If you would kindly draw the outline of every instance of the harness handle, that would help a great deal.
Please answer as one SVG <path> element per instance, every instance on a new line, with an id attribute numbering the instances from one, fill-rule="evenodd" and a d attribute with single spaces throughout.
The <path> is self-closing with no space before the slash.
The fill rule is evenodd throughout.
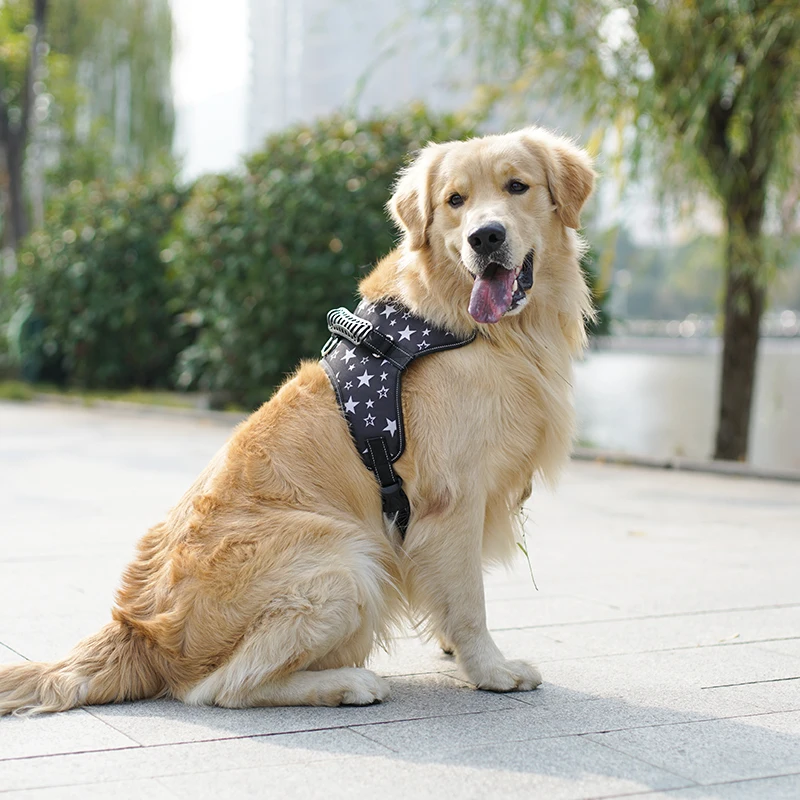
<path id="1" fill-rule="evenodd" d="M 355 345 L 367 347 L 376 356 L 387 359 L 400 369 L 404 369 L 413 358 L 415 354 L 408 352 L 383 333 L 375 328 L 368 320 L 355 315 L 345 308 L 341 307 L 329 311 L 327 318 L 327 326 L 332 335 L 326 343 L 321 352 L 323 359 L 336 345 L 339 338 L 343 338 Z"/>

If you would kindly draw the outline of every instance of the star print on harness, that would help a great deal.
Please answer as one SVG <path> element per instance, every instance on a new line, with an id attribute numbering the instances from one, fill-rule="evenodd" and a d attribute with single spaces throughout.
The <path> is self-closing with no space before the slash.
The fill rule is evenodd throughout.
<path id="1" fill-rule="evenodd" d="M 389 300 L 372 304 L 362 300 L 354 314 L 343 308 L 331 310 L 327 318 L 331 337 L 323 348 L 321 364 L 328 374 L 357 449 L 366 467 L 374 473 L 380 486 L 383 510 L 404 536 L 410 520 L 410 504 L 392 465 L 403 453 L 405 446 L 401 399 L 401 374 L 415 358 L 459 347 L 474 341 L 475 333 L 467 338 L 460 338 L 413 314 L 397 302 Z"/>

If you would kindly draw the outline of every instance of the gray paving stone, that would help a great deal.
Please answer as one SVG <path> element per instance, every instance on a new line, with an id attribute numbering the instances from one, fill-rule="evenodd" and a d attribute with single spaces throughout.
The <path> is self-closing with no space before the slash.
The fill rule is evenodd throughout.
<path id="1" fill-rule="evenodd" d="M 452 797 L 484 800 L 488 797 L 521 798 L 541 797 L 550 800 L 570 800 L 689 785 L 688 781 L 578 737 L 569 737 L 530 743 L 518 743 L 450 754 L 447 759 L 409 760 L 399 757 L 373 757 L 309 764 L 302 768 L 248 769 L 207 776 L 182 776 L 162 779 L 162 783 L 183 799 L 204 796 L 264 797 L 265 787 L 279 787 L 282 794 L 287 797 L 351 799 L 356 796 L 431 798 Z"/>
<path id="2" fill-rule="evenodd" d="M 25 659 L 16 652 L 0 643 L 0 664 L 7 663 L 12 663 L 23 662 Z"/>
<path id="3" fill-rule="evenodd" d="M 773 681 L 707 690 L 706 695 L 724 695 L 732 702 L 742 704 L 746 703 L 767 711 L 800 711 L 800 674 L 796 679 L 784 681 Z"/>
<path id="4" fill-rule="evenodd" d="M 61 714 L 32 717 L 0 717 L 0 762 L 6 759 L 21 758 L 50 754 L 129 747 L 135 743 L 130 738 L 80 709 Z"/>
<path id="5" fill-rule="evenodd" d="M 778 679 L 797 676 L 797 660 L 782 654 L 765 651 L 754 645 L 745 644 L 733 647 L 710 647 L 568 660 L 549 663 L 542 670 L 545 683 L 582 694 L 585 698 L 617 696 L 640 698 L 646 696 L 656 701 L 660 695 L 689 690 L 693 691 L 709 687 Z M 537 702 L 535 694 L 520 693 L 517 697 L 524 702 Z"/>
<path id="6" fill-rule="evenodd" d="M 61 659 L 83 638 L 99 630 L 110 618 L 110 606 L 99 607 L 93 612 L 86 611 L 79 614 L 44 614 L 36 616 L 3 617 L 0 621 L 0 637 L 11 647 L 24 655 L 27 659 L 37 661 L 51 661 Z"/>
<path id="7" fill-rule="evenodd" d="M 149 745 L 317 729 L 344 727 L 371 722 L 378 722 L 518 707 L 515 697 L 477 691 L 450 677 L 439 675 L 422 675 L 405 678 L 390 678 L 392 696 L 381 704 L 365 707 L 319 708 L 274 708 L 237 710 L 206 707 L 188 707 L 179 702 L 164 700 L 95 708 L 91 712 L 99 719 L 104 720 L 140 744 Z"/>
<path id="8" fill-rule="evenodd" d="M 384 747 L 350 730 L 336 729 L 293 734 L 187 743 L 152 747 L 135 746 L 124 749 L 36 758 L 0 761 L 0 791 L 101 783 L 155 778 L 172 775 L 218 772 L 247 768 L 309 763 L 315 761 L 385 753 Z"/>
<path id="9" fill-rule="evenodd" d="M 589 739 L 646 761 L 702 784 L 772 776 L 800 771 L 800 711 L 760 715 L 738 720 L 715 720 L 589 735 Z"/>
<path id="10" fill-rule="evenodd" d="M 453 672 L 456 668 L 456 663 L 454 658 L 443 653 L 435 641 L 423 641 L 414 636 L 410 638 L 395 639 L 388 653 L 380 650 L 373 654 L 369 663 L 370 667 L 383 675 L 406 675 L 430 672 Z M 507 658 L 521 658 L 540 664 L 555 660 L 580 656 L 580 651 L 557 642 L 539 631 L 527 631 L 502 632 L 493 636 Z"/>
<path id="11" fill-rule="evenodd" d="M 793 638 L 781 641 L 772 641 L 761 645 L 764 649 L 789 655 L 798 659 L 800 665 L 800 637 L 796 636 Z"/>
<path id="12" fill-rule="evenodd" d="M 647 798 L 647 800 L 796 800 L 800 795 L 800 774 L 777 777 L 742 781 L 709 786 L 643 794 L 628 795 L 629 798 Z"/>
<path id="13" fill-rule="evenodd" d="M 619 618 L 623 615 L 623 611 L 595 601 L 543 592 L 536 595 L 532 586 L 530 595 L 504 600 L 500 599 L 496 600 L 490 595 L 486 605 L 488 626 L 492 631 L 513 628 L 524 628 L 530 626 L 552 625 Z"/>
<path id="14" fill-rule="evenodd" d="M 380 650 L 373 653 L 368 663 L 369 668 L 385 676 L 401 676 L 453 671 L 455 663 L 453 657 L 444 655 L 435 641 L 423 641 L 416 636 L 412 635 L 394 639 L 391 643 L 388 651 Z"/>
<path id="15" fill-rule="evenodd" d="M 290 797 L 417 796 L 585 798 L 635 793 L 648 797 L 779 798 L 800 796 L 796 776 L 729 782 L 732 776 L 773 776 L 790 768 L 799 752 L 797 714 L 779 714 L 800 708 L 799 681 L 778 679 L 800 677 L 800 596 L 798 588 L 800 493 L 795 485 L 579 463 L 571 465 L 557 494 L 535 490 L 528 509 L 527 546 L 539 591 L 534 588 L 525 559 L 486 575 L 487 616 L 506 655 L 542 663 L 545 685 L 535 692 L 498 695 L 468 689 L 434 643 L 399 637 L 391 655 L 377 654 L 371 666 L 392 679 L 394 698 L 367 709 L 194 709 L 163 701 L 97 708 L 30 720 L 0 719 L 0 789 L 6 797 L 232 797 L 271 794 Z M 115 586 L 139 536 L 175 502 L 229 434 L 224 426 L 194 420 L 0 403 L 0 488 L 3 500 L 3 547 L 0 556 L 0 663 L 26 658 L 56 659 L 107 620 Z"/>
<path id="16" fill-rule="evenodd" d="M 132 780 L 112 783 L 94 784 L 85 784 L 77 786 L 61 786 L 49 788 L 18 791 L 12 791 L 2 794 L 3 800 L 110 800 L 141 800 L 145 798 L 149 800 L 174 800 L 175 794 L 156 780 Z"/>
<path id="17" fill-rule="evenodd" d="M 632 653 L 678 648 L 711 646 L 723 643 L 740 644 L 794 636 L 800 629 L 800 604 L 792 607 L 702 614 L 692 614 L 646 619 L 621 619 L 613 621 L 547 627 L 542 632 L 584 655 L 606 655 Z M 764 643 L 765 648 L 781 652 L 780 644 Z"/>
<path id="18" fill-rule="evenodd" d="M 738 698 L 722 695 L 713 695 L 700 691 L 689 693 L 684 692 L 661 698 L 657 704 L 614 698 L 538 704 L 537 699 L 548 692 L 545 687 L 529 695 L 515 694 L 516 699 L 525 698 L 530 707 L 505 710 L 364 726 L 358 729 L 359 733 L 397 752 L 418 755 L 450 752 L 457 749 L 485 744 L 530 740 L 683 723 L 691 721 L 741 717 L 764 713 L 763 709 L 744 703 Z"/>

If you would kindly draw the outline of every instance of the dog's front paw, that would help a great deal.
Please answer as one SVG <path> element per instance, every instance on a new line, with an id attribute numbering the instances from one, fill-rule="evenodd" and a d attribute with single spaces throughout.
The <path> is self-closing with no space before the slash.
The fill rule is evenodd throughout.
<path id="1" fill-rule="evenodd" d="M 484 671 L 484 673 L 473 678 L 477 688 L 496 692 L 527 691 L 534 689 L 542 683 L 541 673 L 537 667 L 521 660 L 501 662 Z"/>

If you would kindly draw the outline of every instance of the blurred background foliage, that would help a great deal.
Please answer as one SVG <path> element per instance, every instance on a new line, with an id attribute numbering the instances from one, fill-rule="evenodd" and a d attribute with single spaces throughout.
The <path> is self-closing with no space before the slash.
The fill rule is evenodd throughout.
<path id="1" fill-rule="evenodd" d="M 42 156 L 47 166 L 46 186 L 56 190 L 73 180 L 89 181 L 99 178 L 123 177 L 153 169 L 175 169 L 171 153 L 174 129 L 174 109 L 170 82 L 173 48 L 173 26 L 168 0 L 59 0 L 50 3 L 47 24 L 47 40 L 53 65 L 45 82 L 50 99 L 46 120 L 37 143 L 43 150 Z"/>
<path id="2" fill-rule="evenodd" d="M 76 180 L 49 202 L 46 224 L 28 237 L 18 251 L 18 269 L 6 283 L 16 307 L 10 320 L 8 337 L 24 378 L 85 388 L 169 387 L 176 356 L 189 341 L 186 332 L 178 332 L 176 318 L 181 302 L 172 273 L 160 257 L 161 239 L 166 235 L 186 196 L 170 176 L 162 177 L 152 173 L 145 179 L 108 184 L 98 181 L 86 184 Z"/>
<path id="3" fill-rule="evenodd" d="M 800 308 L 800 269 L 781 271 L 781 264 L 800 264 L 797 205 L 800 194 L 800 12 L 789 0 L 509 0 L 428 0 L 428 10 L 455 38 L 459 20 L 476 94 L 472 113 L 439 116 L 420 106 L 369 119 L 335 115 L 273 135 L 237 169 L 182 185 L 172 150 L 175 125 L 170 79 L 174 32 L 169 0 L 5 0 L 0 3 L 0 217 L 4 247 L 0 272 L 0 376 L 17 374 L 83 387 L 163 386 L 208 392 L 216 406 L 232 402 L 251 407 L 264 400 L 301 357 L 314 357 L 325 338 L 325 312 L 334 305 L 351 303 L 361 271 L 393 247 L 394 235 L 384 210 L 393 177 L 409 153 L 428 141 L 461 138 L 496 125 L 507 127 L 511 106 L 528 122 L 545 112 L 582 139 L 604 162 L 605 186 L 638 177 L 684 209 L 674 219 L 691 217 L 694 202 L 713 215 L 723 232 L 656 242 L 622 226 L 592 231 L 593 247 L 581 264 L 601 314 L 590 333 L 609 333 L 611 313 L 651 321 L 702 314 L 705 334 L 724 333 L 720 431 L 715 453 L 722 458 L 745 457 L 759 329 L 770 296 Z M 602 217 L 599 199 L 587 217 Z"/>
<path id="4" fill-rule="evenodd" d="M 460 138 L 474 134 L 475 121 L 459 115 L 433 115 L 418 105 L 401 114 L 361 121 L 337 115 L 269 137 L 263 149 L 248 156 L 242 172 L 204 176 L 185 191 L 177 187 L 173 171 L 150 170 L 121 182 L 71 180 L 67 189 L 48 197 L 45 223 L 22 242 L 15 255 L 13 273 L 2 277 L 0 312 L 6 328 L 6 372 L 14 362 L 26 379 L 89 388 L 168 386 L 209 392 L 214 407 L 233 403 L 255 408 L 303 358 L 316 355 L 327 337 L 325 318 L 330 307 L 353 304 L 357 282 L 371 264 L 392 248 L 396 236 L 384 210 L 394 178 L 411 153 L 431 140 Z"/>
<path id="5" fill-rule="evenodd" d="M 66 330 L 55 300 L 69 298 L 70 314 L 77 308 L 88 309 L 99 302 L 95 285 L 102 270 L 108 278 L 129 256 L 121 241 L 99 247 L 110 260 L 103 265 L 83 257 L 81 240 L 64 242 L 70 231 L 104 230 L 96 198 L 113 198 L 112 183 L 133 181 L 119 190 L 139 199 L 127 212 L 142 218 L 147 198 L 173 183 L 178 168 L 171 154 L 174 120 L 170 82 L 173 31 L 169 0 L 5 0 L 0 6 L 0 213 L 3 248 L 0 276 L 0 377 L 22 369 L 19 334 L 25 310 L 40 309 L 25 330 L 37 329 L 39 346 L 52 350 L 57 332 Z M 80 371 L 70 360 L 78 357 L 76 330 L 99 326 L 90 336 L 99 341 L 109 323 L 108 315 L 88 316 L 73 324 L 71 338 L 59 342 L 57 352 L 36 354 L 34 341 L 27 343 L 25 373 L 37 377 L 36 362 L 49 374 L 94 386 L 106 373 L 115 384 L 146 372 L 107 369 L 93 362 Z M 142 276 L 150 269 L 141 265 L 147 250 L 157 253 L 160 222 L 133 235 L 130 244 L 136 253 Z M 61 274 L 76 257 L 93 276 L 76 281 Z M 6 331 L 14 314 L 16 321 L 14 347 Z M 75 184 L 102 183 L 74 192 Z M 38 313 L 49 305 L 51 323 Z M 47 280 L 59 285 L 48 293 Z M 151 297 L 151 287 L 145 287 L 141 295 Z M 118 212 L 125 204 L 111 202 Z M 143 196 L 139 187 L 152 187 Z M 125 340 L 112 337 L 119 347 Z M 36 232 L 26 241 L 30 228 Z"/>
<path id="6" fill-rule="evenodd" d="M 175 169 L 171 153 L 174 123 L 170 76 L 172 60 L 172 19 L 168 0 L 5 0 L 0 7 L 0 144 L 2 148 L 2 200 L 3 242 L 7 248 L 14 248 L 29 231 L 31 218 L 36 228 L 43 224 L 47 199 L 71 180 L 116 179 L 154 168 Z"/>
<path id="7" fill-rule="evenodd" d="M 420 105 L 400 115 L 361 121 L 337 115 L 269 137 L 263 149 L 247 158 L 245 175 L 211 176 L 198 180 L 163 257 L 174 266 L 189 311 L 181 317 L 186 325 L 197 326 L 197 341 L 180 355 L 177 386 L 211 391 L 214 406 L 234 402 L 252 407 L 263 401 L 303 357 L 315 356 L 327 338 L 326 315 L 331 307 L 354 304 L 357 282 L 368 267 L 393 247 L 395 235 L 384 209 L 396 174 L 410 153 L 431 140 L 440 141 L 472 135 L 474 122 L 452 115 L 434 116 Z"/>
<path id="8" fill-rule="evenodd" d="M 797 167 L 800 145 L 800 11 L 795 0 L 506 0 L 429 0 L 432 13 L 461 19 L 465 47 L 476 55 L 485 75 L 505 74 L 512 92 L 524 98 L 568 103 L 594 131 L 593 145 L 615 141 L 618 159 L 634 169 L 645 164 L 666 190 L 703 192 L 717 201 L 726 230 L 722 263 L 725 275 L 723 348 L 715 458 L 746 460 L 760 329 L 768 285 L 776 273 L 773 254 L 764 242 L 763 225 L 771 206 L 777 217 L 784 197 L 797 198 L 800 176 Z M 789 221 L 796 217 L 796 209 L 788 212 Z"/>

